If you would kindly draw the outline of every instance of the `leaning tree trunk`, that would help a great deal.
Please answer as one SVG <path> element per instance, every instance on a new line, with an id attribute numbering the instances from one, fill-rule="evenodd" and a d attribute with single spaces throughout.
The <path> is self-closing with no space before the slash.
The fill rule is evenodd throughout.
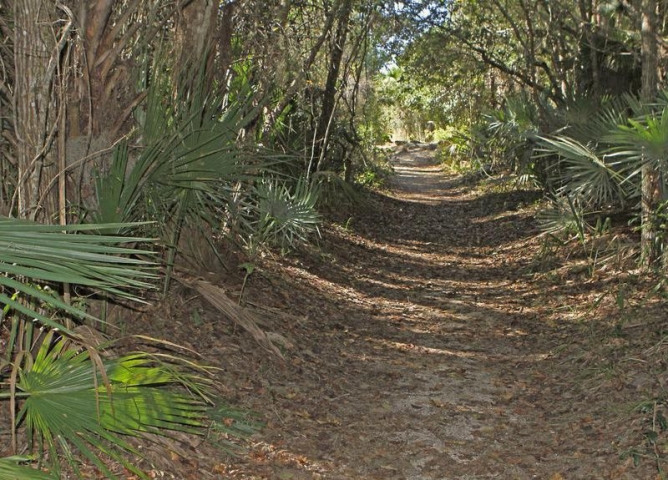
<path id="1" fill-rule="evenodd" d="M 662 199 L 660 180 L 660 173 L 652 162 L 644 161 L 642 167 L 642 229 L 641 244 L 643 263 L 645 267 L 651 266 L 660 257 L 660 241 L 656 213 Z M 642 87 L 641 94 L 643 101 L 647 104 L 653 102 L 657 94 L 658 74 L 658 41 L 656 31 L 656 14 L 657 2 L 653 0 L 642 0 L 641 9 L 642 66 Z"/>

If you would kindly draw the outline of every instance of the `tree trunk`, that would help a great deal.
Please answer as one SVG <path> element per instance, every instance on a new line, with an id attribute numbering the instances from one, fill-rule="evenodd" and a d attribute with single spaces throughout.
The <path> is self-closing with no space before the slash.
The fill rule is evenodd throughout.
<path id="1" fill-rule="evenodd" d="M 59 44 L 56 39 L 61 35 L 54 31 L 53 5 L 43 0 L 25 0 L 14 4 L 14 61 L 15 73 L 14 80 L 15 122 L 14 127 L 17 144 L 16 150 L 18 178 L 15 196 L 15 209 L 19 217 L 47 220 L 56 212 L 56 201 L 55 192 L 43 202 L 39 199 L 46 194 L 43 189 L 57 173 L 57 165 L 52 147 L 57 133 L 56 120 L 56 102 L 52 95 L 57 66 L 59 61 Z"/>
<path id="2" fill-rule="evenodd" d="M 217 53 L 219 58 L 217 67 L 219 70 L 219 74 L 222 79 L 222 90 L 226 90 L 228 81 L 231 77 L 231 68 L 233 60 L 233 37 L 234 29 L 233 16 L 236 3 L 228 3 L 221 7 L 220 19 L 218 27 L 217 38 Z"/>
<path id="3" fill-rule="evenodd" d="M 642 230 L 641 243 L 643 266 L 650 267 L 660 257 L 660 241 L 656 213 L 662 199 L 660 183 L 660 172 L 648 162 L 644 162 L 642 168 Z M 657 2 L 653 0 L 642 0 L 641 6 L 642 74 L 642 87 L 641 94 L 643 102 L 647 104 L 655 100 L 658 88 L 658 41 L 656 31 L 656 14 Z"/>
<path id="4" fill-rule="evenodd" d="M 175 80 L 177 85 L 183 85 L 191 92 L 198 81 L 198 73 L 203 69 L 205 91 L 208 91 L 213 82 L 213 65 L 216 44 L 215 39 L 219 1 L 209 0 L 193 0 L 185 6 L 177 17 L 176 40 L 177 51 L 176 55 L 177 61 L 175 67 Z"/>
<path id="5" fill-rule="evenodd" d="M 580 48 L 588 53 L 589 64 L 586 70 L 590 74 L 590 78 L 586 79 L 587 90 L 594 99 L 599 99 L 601 92 L 601 83 L 598 47 L 598 41 L 594 33 L 592 24 L 595 20 L 595 13 L 594 6 L 591 1 L 580 0 L 579 4 L 584 38 L 583 39 L 584 44 Z M 583 62 L 587 57 L 583 54 Z"/>
<path id="6" fill-rule="evenodd" d="M 294 78 L 287 87 L 280 100 L 267 114 L 263 131 L 263 137 L 267 138 L 271 130 L 275 125 L 278 118 L 290 104 L 299 90 L 304 88 L 304 83 L 316 60 L 322 46 L 329 35 L 336 19 L 337 8 L 333 7 L 331 11 L 326 16 L 324 24 L 318 37 L 310 49 L 308 57 L 303 62 L 302 66 L 298 70 Z"/>
<path id="7" fill-rule="evenodd" d="M 311 162 L 310 174 L 317 170 L 323 170 L 325 165 L 330 128 L 332 124 L 336 103 L 337 85 L 339 80 L 339 76 L 352 8 L 352 0 L 343 0 L 338 18 L 337 28 L 333 39 L 329 62 L 328 71 L 323 97 L 321 114 L 318 121 L 315 139 L 316 143 L 314 151 L 314 161 Z"/>

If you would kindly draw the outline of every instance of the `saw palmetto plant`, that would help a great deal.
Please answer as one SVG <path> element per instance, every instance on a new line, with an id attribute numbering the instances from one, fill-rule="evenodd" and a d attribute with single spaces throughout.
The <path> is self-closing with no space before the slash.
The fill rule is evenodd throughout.
<path id="1" fill-rule="evenodd" d="M 0 301 L 3 305 L 1 322 L 9 336 L 0 367 L 0 396 L 12 419 L 13 455 L 0 460 L 0 478 L 59 478 L 63 461 L 75 475 L 82 457 L 93 464 L 109 478 L 115 477 L 105 461 L 112 459 L 139 476 L 146 476 L 127 459 L 124 453 L 137 453 L 127 438 L 152 433 L 163 434 L 171 430 L 192 432 L 200 428 L 207 399 L 204 393 L 208 381 L 205 369 L 174 356 L 142 353 L 138 352 L 115 357 L 107 356 L 67 325 L 70 320 L 85 320 L 93 318 L 82 309 L 67 302 L 60 291 L 61 282 L 67 282 L 84 292 L 100 292 L 139 301 L 138 289 L 150 288 L 155 278 L 154 264 L 148 260 L 137 259 L 138 254 L 150 258 L 149 254 L 127 246 L 149 240 L 99 234 L 95 226 L 51 226 L 3 217 L 0 221 Z M 126 224 L 99 225 L 101 230 L 130 229 L 138 227 Z M 36 459 L 42 470 L 31 469 L 27 464 Z M 18 456 L 26 447 L 31 449 L 32 456 Z M 23 448 L 19 449 L 18 434 L 27 440 Z"/>
<path id="2" fill-rule="evenodd" d="M 557 159 L 553 173 L 554 195 L 572 200 L 570 206 L 577 205 L 579 217 L 583 218 L 585 214 L 595 212 L 602 214 L 621 212 L 630 212 L 637 216 L 641 215 L 642 179 L 646 171 L 655 172 L 660 180 L 658 187 L 661 191 L 661 197 L 665 200 L 665 181 L 668 169 L 668 103 L 664 92 L 653 104 L 642 103 L 638 98 L 628 95 L 618 99 L 605 102 L 596 115 L 590 116 L 586 122 L 574 123 L 566 127 L 557 135 L 539 137 L 538 159 Z M 548 214 L 551 220 L 544 225 L 554 225 L 560 212 L 555 210 Z M 662 212 L 642 212 L 642 216 L 662 216 Z M 574 215 L 571 208 L 563 219 L 568 224 L 568 217 Z M 656 222 L 660 228 L 665 229 L 665 222 Z M 658 238 L 666 236 L 663 231 Z"/>
<path id="3" fill-rule="evenodd" d="M 595 145 L 585 145 L 574 139 L 560 135 L 551 137 L 540 137 L 539 142 L 540 146 L 539 151 L 544 155 L 558 155 L 560 162 L 558 167 L 559 177 L 555 183 L 559 185 L 554 193 L 558 196 L 566 196 L 577 197 L 583 205 L 596 206 L 607 203 L 623 203 L 627 197 L 627 192 L 624 188 L 625 180 L 623 173 L 616 169 L 615 163 L 611 162 L 610 158 L 598 152 Z"/>
<path id="4" fill-rule="evenodd" d="M 248 147 L 241 141 L 250 121 L 259 114 L 248 99 L 237 98 L 236 103 L 226 103 L 221 112 L 221 101 L 205 94 L 206 88 L 203 82 L 196 84 L 193 90 L 177 89 L 184 96 L 167 101 L 170 86 L 163 77 L 157 76 L 150 88 L 140 130 L 145 147 L 131 151 L 125 142 L 116 147 L 111 168 L 97 179 L 97 205 L 91 217 L 95 223 L 156 221 L 150 234 L 158 237 L 165 250 L 164 292 L 168 290 L 182 233 L 187 229 L 200 233 L 216 253 L 215 236 L 229 235 L 252 251 L 265 244 L 287 249 L 317 230 L 320 219 L 315 207 L 318 196 L 315 188 L 300 180 L 293 182 L 276 171 L 279 164 L 288 164 L 294 158 L 255 146 Z"/>
<path id="5" fill-rule="evenodd" d="M 247 223 L 249 233 L 247 246 L 251 252 L 261 245 L 265 244 L 279 247 L 284 250 L 289 250 L 295 247 L 299 242 L 306 242 L 309 235 L 318 234 L 318 228 L 321 222 L 321 217 L 316 208 L 318 200 L 318 188 L 310 185 L 303 177 L 294 185 L 290 185 L 288 182 L 276 179 L 268 179 L 258 182 L 255 188 L 253 216 Z"/>
<path id="6" fill-rule="evenodd" d="M 163 356 L 140 352 L 127 354 L 117 358 L 104 357 L 92 350 L 51 330 L 39 339 L 35 355 L 23 350 L 14 360 L 9 383 L 10 391 L 3 395 L 16 413 L 14 427 L 21 424 L 26 432 L 28 443 L 36 445 L 38 457 L 49 459 L 43 466 L 60 478 L 61 474 L 60 458 L 73 473 L 79 473 L 79 464 L 82 458 L 94 465 L 108 478 L 118 477 L 101 457 L 106 457 L 124 466 L 126 470 L 142 477 L 146 475 L 126 457 L 128 453 L 140 456 L 140 451 L 127 439 L 148 434 L 166 434 L 170 431 L 197 433 L 201 431 L 207 405 L 199 393 L 206 380 L 204 376 L 188 371 L 189 365 L 173 356 Z M 168 388 L 169 385 L 183 387 L 179 389 Z"/>
<path id="7" fill-rule="evenodd" d="M 143 147 L 131 151 L 124 142 L 117 145 L 110 169 L 97 178 L 97 204 L 90 219 L 96 223 L 134 222 L 149 219 L 156 222 L 150 234 L 158 237 L 165 250 L 165 263 L 164 292 L 168 290 L 181 236 L 185 229 L 199 231 L 215 252 L 215 243 L 210 235 L 221 235 L 222 226 L 227 223 L 236 224 L 243 221 L 241 217 L 255 203 L 244 200 L 253 193 L 253 184 L 259 176 L 271 174 L 271 167 L 287 160 L 285 155 L 267 151 L 255 146 L 245 146 L 242 140 L 250 122 L 257 117 L 258 111 L 249 98 L 240 98 L 234 103 L 224 103 L 214 95 L 207 95 L 205 81 L 195 82 L 192 89 L 178 88 L 176 98 L 170 98 L 171 87 L 168 76 L 156 74 L 150 86 L 145 109 L 142 113 L 140 131 Z M 154 69 L 157 73 L 161 68 L 159 64 Z"/>
<path id="8" fill-rule="evenodd" d="M 487 138 L 487 145 L 494 161 L 501 163 L 501 167 L 523 172 L 528 168 L 533 152 L 533 140 L 538 130 L 538 109 L 530 100 L 527 95 L 516 95 L 508 98 L 502 108 L 490 112 L 485 118 L 485 131 Z"/>
<path id="9" fill-rule="evenodd" d="M 657 171 L 666 172 L 668 168 L 666 161 L 668 150 L 668 103 L 662 95 L 655 104 L 644 104 L 630 94 L 621 98 L 605 101 L 596 114 L 569 125 L 556 135 L 539 137 L 538 158 L 547 158 L 551 155 L 556 155 L 560 162 L 558 168 L 554 169 L 555 181 L 560 187 L 556 193 L 577 196 L 582 205 L 596 207 L 613 204 L 623 206 L 639 198 L 642 166 L 647 164 Z"/>

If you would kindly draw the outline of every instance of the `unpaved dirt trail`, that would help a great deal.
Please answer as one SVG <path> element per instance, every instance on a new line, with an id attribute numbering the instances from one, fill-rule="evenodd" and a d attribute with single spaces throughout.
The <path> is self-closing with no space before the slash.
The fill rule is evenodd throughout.
<path id="1" fill-rule="evenodd" d="M 356 340 L 343 355 L 358 358 L 356 369 L 347 374 L 347 395 L 341 398 L 332 411 L 348 425 L 360 424 L 359 442 L 339 445 L 337 452 L 345 478 L 449 479 L 504 478 L 543 478 L 538 472 L 545 472 L 532 444 L 519 434 L 525 430 L 529 438 L 540 416 L 530 405 L 514 403 L 522 384 L 516 377 L 516 370 L 532 365 L 542 356 L 522 350 L 526 333 L 513 326 L 522 314 L 522 290 L 516 287 L 519 266 L 499 264 L 494 255 L 504 241 L 517 241 L 518 236 L 532 234 L 530 225 L 525 232 L 503 231 L 503 221 L 489 222 L 487 207 L 468 194 L 459 177 L 446 178 L 434 162 L 432 152 L 412 150 L 396 157 L 393 193 L 385 202 L 393 210 L 379 211 L 365 226 L 368 252 L 350 255 L 355 273 L 350 281 L 362 304 L 372 312 L 366 321 L 354 324 Z"/>
<path id="2" fill-rule="evenodd" d="M 248 306 L 261 320 L 263 329 L 279 332 L 292 342 L 283 364 L 260 349 L 250 338 L 220 319 L 217 313 L 189 301 L 181 316 L 199 307 L 201 325 L 178 324 L 178 334 L 207 355 L 205 360 L 222 368 L 219 378 L 221 396 L 235 405 L 258 412 L 267 421 L 265 428 L 252 438 L 248 456 L 227 459 L 205 442 L 197 449 L 198 467 L 182 478 L 379 480 L 514 479 L 650 479 L 651 463 L 642 472 L 621 461 L 607 424 L 610 406 L 598 406 L 589 398 L 606 398 L 600 383 L 594 390 L 580 385 L 578 366 L 567 358 L 558 359 L 554 349 L 567 350 L 579 332 L 545 325 L 547 311 L 560 312 L 559 301 L 526 271 L 536 251 L 534 213 L 525 207 L 536 198 L 535 193 L 475 189 L 461 177 L 445 175 L 433 159 L 433 152 L 416 149 L 395 156 L 395 175 L 390 193 L 376 194 L 349 221 L 326 225 L 320 244 L 289 258 L 268 258 L 246 287 Z M 558 292 L 563 295 L 580 290 L 575 283 Z"/>
<path id="3" fill-rule="evenodd" d="M 464 186 L 456 186 L 457 179 L 444 178 L 429 151 L 401 155 L 397 158 L 393 197 L 402 203 L 403 221 L 392 221 L 385 227 L 383 240 L 394 257 L 387 267 L 390 272 L 406 272 L 406 276 L 386 284 L 385 298 L 391 298 L 394 288 L 411 281 L 406 297 L 384 302 L 382 316 L 390 319 L 397 331 L 391 336 L 381 321 L 371 334 L 387 347 L 405 352 L 405 359 L 399 359 L 400 377 L 381 390 L 386 417 L 402 419 L 385 424 L 378 418 L 380 444 L 376 446 L 381 466 L 393 470 L 397 478 L 415 479 L 466 478 L 530 478 L 537 465 L 526 446 L 518 443 L 514 431 L 525 429 L 533 412 L 525 408 L 522 414 L 516 413 L 512 399 L 516 397 L 514 370 L 528 360 L 518 344 L 518 331 L 511 325 L 521 309 L 517 304 L 517 290 L 510 287 L 516 279 L 512 268 L 500 269 L 489 249 L 498 245 L 481 246 L 481 238 L 504 238 L 507 234 L 476 221 L 487 212 L 471 210 L 472 199 L 462 195 Z M 380 372 L 387 367 L 380 358 L 376 367 Z M 395 448 L 387 448 L 388 435 Z M 457 198 L 448 197 L 458 190 Z"/>
<path id="4" fill-rule="evenodd" d="M 534 231 L 532 219 L 499 210 L 515 197 L 491 202 L 468 193 L 461 177 L 445 177 L 430 151 L 414 150 L 397 155 L 391 194 L 376 197 L 371 208 L 353 218 L 353 226 L 324 241 L 325 256 L 296 264 L 290 274 L 306 283 L 306 289 L 322 298 L 306 315 L 323 336 L 317 340 L 304 333 L 296 343 L 312 342 L 317 351 L 308 350 L 307 360 L 317 359 L 311 374 L 318 375 L 317 388 L 295 379 L 280 382 L 292 398 L 279 404 L 281 411 L 302 407 L 306 422 L 282 422 L 301 438 L 286 439 L 291 433 L 277 433 L 287 450 L 301 453 L 320 472 L 311 477 L 298 468 L 286 466 L 272 472 L 278 478 L 393 479 L 419 480 L 503 478 L 511 479 L 546 478 L 545 474 L 559 472 L 563 459 L 550 466 L 549 452 L 535 442 L 538 431 L 543 443 L 560 442 L 548 432 L 542 412 L 522 398 L 527 382 L 517 377 L 518 370 L 530 369 L 548 355 L 527 347 L 526 332 L 520 329 L 527 301 L 535 294 L 530 287 L 518 285 L 522 264 L 508 264 L 502 249 L 519 247 L 523 237 L 530 238 Z M 299 304 L 300 296 L 294 289 L 290 297 Z"/>

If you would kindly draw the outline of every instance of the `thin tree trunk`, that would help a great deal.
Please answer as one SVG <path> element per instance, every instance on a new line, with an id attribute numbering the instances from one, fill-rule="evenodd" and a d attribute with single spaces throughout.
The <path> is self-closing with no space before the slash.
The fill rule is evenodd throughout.
<path id="1" fill-rule="evenodd" d="M 593 6 L 591 1 L 580 0 L 580 14 L 583 21 L 583 31 L 585 39 L 589 49 L 589 58 L 591 74 L 591 83 L 590 91 L 592 96 L 597 100 L 601 94 L 601 87 L 600 68 L 598 58 L 598 43 L 592 29 L 592 24 L 594 20 L 594 13 Z"/>
<path id="2" fill-rule="evenodd" d="M 656 213 L 661 200 L 660 173 L 650 162 L 644 162 L 642 168 L 642 227 L 641 244 L 643 263 L 645 267 L 651 266 L 660 257 L 659 236 Z M 649 103 L 654 101 L 657 94 L 658 74 L 658 42 L 656 34 L 656 14 L 657 2 L 653 0 L 642 0 L 641 9 L 642 67 L 642 86 L 641 95 L 644 102 Z"/>
<path id="3" fill-rule="evenodd" d="M 318 163 L 312 162 L 312 169 L 311 173 L 316 170 L 322 170 L 324 165 L 327 151 L 329 133 L 332 123 L 335 110 L 337 87 L 343 57 L 343 53 L 348 31 L 350 17 L 352 10 L 352 0 L 344 0 L 342 3 L 336 31 L 333 40 L 327 78 L 323 95 L 323 100 L 321 114 L 319 118 L 315 139 L 316 143 L 315 153 L 314 157 Z"/>

